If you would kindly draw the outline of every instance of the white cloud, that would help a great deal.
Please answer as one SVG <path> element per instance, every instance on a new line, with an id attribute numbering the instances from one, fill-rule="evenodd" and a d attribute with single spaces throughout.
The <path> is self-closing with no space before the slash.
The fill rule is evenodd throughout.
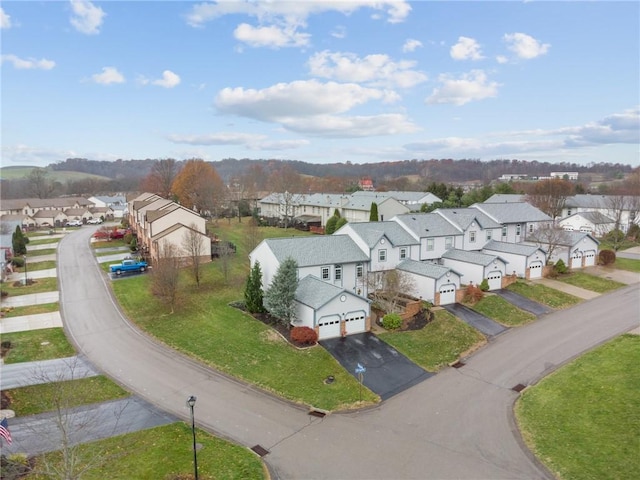
<path id="1" fill-rule="evenodd" d="M 482 54 L 480 46 L 475 39 L 467 37 L 460 36 L 457 43 L 450 48 L 450 55 L 455 60 L 480 60 L 484 58 Z"/>
<path id="2" fill-rule="evenodd" d="M 275 48 L 286 47 L 295 47 L 308 46 L 310 35 L 305 33 L 301 33 L 292 28 L 282 28 L 274 25 L 262 27 L 254 27 L 245 23 L 241 23 L 234 31 L 234 38 L 253 47 L 271 47 Z"/>
<path id="3" fill-rule="evenodd" d="M 252 150 L 287 150 L 299 148 L 307 145 L 311 142 L 303 139 L 295 140 L 283 140 L 277 141 L 269 140 L 265 135 L 227 132 L 221 132 L 217 133 L 200 135 L 181 135 L 173 134 L 166 137 L 173 143 L 194 145 L 201 146 L 237 145 L 245 147 Z"/>
<path id="4" fill-rule="evenodd" d="M 124 83 L 125 79 L 123 75 L 114 67 L 102 67 L 102 73 L 92 75 L 92 80 L 96 83 L 106 85 L 117 83 Z"/>
<path id="5" fill-rule="evenodd" d="M 15 145 L 2 145 L 1 153 L 3 161 L 3 165 L 11 164 L 18 165 L 31 165 L 44 167 L 57 162 L 64 158 L 76 158 L 82 156 L 71 150 L 59 150 L 47 148 L 36 147 L 23 144 L 17 144 Z"/>
<path id="6" fill-rule="evenodd" d="M 497 63 L 502 64 L 508 63 L 508 59 L 506 56 L 502 55 L 497 55 L 496 58 Z"/>
<path id="7" fill-rule="evenodd" d="M 473 70 L 457 79 L 447 75 L 442 75 L 438 78 L 442 86 L 434 89 L 432 95 L 426 99 L 428 104 L 446 104 L 451 103 L 459 106 L 474 101 L 481 100 L 497 96 L 499 84 L 496 82 L 490 82 L 485 73 L 481 70 Z"/>
<path id="8" fill-rule="evenodd" d="M 335 38 L 341 39 L 346 38 L 347 34 L 346 27 L 340 25 L 335 27 L 334 28 L 330 33 L 331 36 Z"/>
<path id="9" fill-rule="evenodd" d="M 419 127 L 412 123 L 403 114 L 382 114 L 370 116 L 348 116 L 344 117 L 331 115 L 318 115 L 311 117 L 292 119 L 282 122 L 284 127 L 292 131 L 311 135 L 335 138 L 349 138 L 394 135 L 418 132 Z"/>
<path id="10" fill-rule="evenodd" d="M 159 86 L 166 88 L 172 88 L 178 85 L 181 81 L 179 76 L 173 72 L 169 70 L 164 70 L 163 74 L 161 79 L 155 80 L 151 84 Z"/>
<path id="11" fill-rule="evenodd" d="M 640 144 L 640 108 L 634 108 L 626 111 L 622 113 L 610 115 L 601 120 L 595 122 L 591 122 L 583 126 L 571 127 L 560 129 L 554 133 L 561 135 L 568 135 L 564 143 L 568 146 L 581 146 L 601 144 Z"/>
<path id="12" fill-rule="evenodd" d="M 551 45 L 549 44 L 543 44 L 534 38 L 524 33 L 513 33 L 511 34 L 505 34 L 503 38 L 509 50 L 516 54 L 519 59 L 532 59 L 547 53 Z"/>
<path id="13" fill-rule="evenodd" d="M 12 24 L 10 15 L 6 14 L 3 8 L 1 6 L 0 8 L 0 28 L 2 29 L 6 29 L 11 28 Z"/>
<path id="14" fill-rule="evenodd" d="M 11 54 L 1 56 L 2 63 L 7 62 L 11 63 L 16 69 L 34 69 L 49 70 L 53 69 L 56 65 L 54 61 L 45 59 L 41 59 L 39 60 L 31 58 L 27 59 L 22 59 L 16 56 Z"/>
<path id="15" fill-rule="evenodd" d="M 418 47 L 422 47 L 424 45 L 419 40 L 413 39 L 407 39 L 404 44 L 402 48 L 403 53 L 404 52 L 411 52 L 415 51 Z"/>
<path id="16" fill-rule="evenodd" d="M 71 6 L 74 16 L 71 17 L 70 22 L 76 29 L 78 31 L 85 34 L 98 34 L 104 18 L 107 14 L 99 7 L 97 7 L 87 0 L 70 0 Z"/>
<path id="17" fill-rule="evenodd" d="M 308 60 L 311 75 L 346 82 L 361 82 L 376 85 L 383 85 L 391 88 L 396 87 L 409 88 L 427 80 L 427 76 L 423 73 L 412 69 L 417 62 L 409 61 L 393 62 L 387 55 L 377 54 L 369 55 L 363 58 L 359 58 L 355 54 L 323 51 L 315 54 Z"/>

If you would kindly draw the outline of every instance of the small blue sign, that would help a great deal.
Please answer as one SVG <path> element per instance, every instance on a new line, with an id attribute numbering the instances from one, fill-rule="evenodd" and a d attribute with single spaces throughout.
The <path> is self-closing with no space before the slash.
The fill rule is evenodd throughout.
<path id="1" fill-rule="evenodd" d="M 359 363 L 358 362 L 356 369 L 355 368 L 355 373 L 358 374 L 364 373 L 366 372 L 366 368 L 362 365 Z"/>

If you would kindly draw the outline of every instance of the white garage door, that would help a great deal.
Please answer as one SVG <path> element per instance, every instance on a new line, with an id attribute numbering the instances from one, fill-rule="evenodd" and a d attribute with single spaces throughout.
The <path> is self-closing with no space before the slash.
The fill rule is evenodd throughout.
<path id="1" fill-rule="evenodd" d="M 501 287 L 501 283 L 502 275 L 500 271 L 494 271 L 489 273 L 487 278 L 488 280 L 489 286 L 489 290 L 493 290 L 500 289 Z"/>
<path id="2" fill-rule="evenodd" d="M 456 289 L 455 284 L 448 284 L 440 287 L 439 294 L 440 292 L 440 305 L 446 305 L 455 303 L 455 297 Z"/>
<path id="3" fill-rule="evenodd" d="M 363 312 L 356 312 L 348 315 L 345 319 L 345 330 L 346 334 L 362 333 L 366 331 L 365 316 Z"/>
<path id="4" fill-rule="evenodd" d="M 578 251 L 572 254 L 569 267 L 570 269 L 577 268 L 581 268 L 582 266 L 582 252 Z"/>
<path id="5" fill-rule="evenodd" d="M 591 251 L 587 251 L 584 253 L 585 263 L 585 267 L 592 266 L 596 265 L 596 252 L 593 250 L 589 250 Z"/>
<path id="6" fill-rule="evenodd" d="M 340 326 L 340 315 L 333 315 L 331 316 L 326 316 L 321 318 L 318 323 L 319 327 L 319 339 L 325 339 L 330 338 L 337 337 L 341 335 Z"/>
<path id="7" fill-rule="evenodd" d="M 532 262 L 529 267 L 529 278 L 532 279 L 537 278 L 541 278 L 542 276 L 542 268 L 543 266 L 541 261 L 535 261 L 537 262 Z"/>

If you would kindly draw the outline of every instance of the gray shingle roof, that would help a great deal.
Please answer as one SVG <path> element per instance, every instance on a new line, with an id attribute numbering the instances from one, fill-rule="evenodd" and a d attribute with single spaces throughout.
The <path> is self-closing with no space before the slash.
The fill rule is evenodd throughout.
<path id="1" fill-rule="evenodd" d="M 406 214 L 398 215 L 394 218 L 399 221 L 404 225 L 419 238 L 449 236 L 460 235 L 461 231 L 456 228 L 449 222 L 439 215 L 434 213 L 427 213 L 423 214 Z"/>
<path id="2" fill-rule="evenodd" d="M 579 217 L 583 218 L 591 223 L 595 225 L 615 223 L 615 221 L 607 216 L 599 212 L 595 211 L 589 211 L 587 212 L 579 212 L 572 215 L 562 220 L 564 221 L 570 218 Z"/>
<path id="3" fill-rule="evenodd" d="M 298 237 L 286 238 L 270 238 L 264 240 L 280 263 L 290 256 L 296 261 L 299 267 L 333 264 L 364 262 L 369 260 L 368 256 L 361 250 L 351 238 L 345 235 L 333 235 L 329 236 Z"/>
<path id="4" fill-rule="evenodd" d="M 506 203 L 521 202 L 525 201 L 525 195 L 519 194 L 494 194 L 483 203 Z"/>
<path id="5" fill-rule="evenodd" d="M 518 243 L 514 243 L 502 242 L 494 240 L 490 240 L 483 248 L 483 250 L 489 250 L 497 252 L 506 253 L 529 256 L 533 254 L 538 250 L 542 250 L 540 248 L 534 245 L 530 245 Z"/>
<path id="6" fill-rule="evenodd" d="M 525 202 L 513 202 L 509 203 L 481 203 L 472 205 L 471 208 L 475 208 L 485 213 L 498 222 L 502 224 L 551 221 L 551 217 L 530 204 Z"/>
<path id="7" fill-rule="evenodd" d="M 564 246 L 574 246 L 586 237 L 592 238 L 597 244 L 601 243 L 590 234 L 577 231 L 572 231 L 558 230 L 553 232 L 553 243 Z M 538 229 L 527 237 L 527 242 L 535 242 L 544 245 L 549 243 L 548 236 L 545 236 L 545 232 L 540 229 Z"/>
<path id="8" fill-rule="evenodd" d="M 442 256 L 442 258 L 461 261 L 468 263 L 476 264 L 486 266 L 490 264 L 497 259 L 504 261 L 495 255 L 472 251 L 461 250 L 452 248 L 447 250 Z"/>
<path id="9" fill-rule="evenodd" d="M 308 275 L 299 281 L 295 295 L 297 301 L 314 309 L 318 309 L 332 300 L 342 293 L 347 291 L 341 288 L 323 281 L 312 275 Z"/>
<path id="10" fill-rule="evenodd" d="M 499 228 L 502 226 L 487 215 L 475 208 L 455 208 L 451 209 L 438 209 L 433 212 L 440 215 L 441 215 L 455 225 L 466 231 L 473 222 L 478 222 L 483 229 Z"/>
<path id="11" fill-rule="evenodd" d="M 438 279 L 444 276 L 449 272 L 452 272 L 459 276 L 461 275 L 454 270 L 448 267 L 426 262 L 422 262 L 408 259 L 400 263 L 396 268 L 400 270 L 430 278 Z"/>
<path id="12" fill-rule="evenodd" d="M 419 244 L 405 229 L 396 222 L 392 221 L 386 221 L 382 222 L 372 222 L 352 223 L 347 225 L 364 240 L 370 248 L 374 247 L 383 235 L 389 240 L 394 247 L 400 246 L 415 245 Z"/>

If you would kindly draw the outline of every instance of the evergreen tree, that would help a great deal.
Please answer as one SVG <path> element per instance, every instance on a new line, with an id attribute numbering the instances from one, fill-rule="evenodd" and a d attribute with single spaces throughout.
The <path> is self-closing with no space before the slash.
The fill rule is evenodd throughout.
<path id="1" fill-rule="evenodd" d="M 263 303 L 262 278 L 260 263 L 257 260 L 250 272 L 246 285 L 244 294 L 246 309 L 251 313 L 261 313 L 265 311 Z"/>
<path id="2" fill-rule="evenodd" d="M 375 222 L 379 221 L 378 212 L 378 208 L 377 203 L 373 202 L 372 202 L 370 210 L 370 221 Z"/>
<path id="3" fill-rule="evenodd" d="M 335 229 L 336 231 L 340 229 L 340 228 L 348 223 L 349 222 L 345 219 L 347 218 L 339 218 L 337 222 L 336 221 Z"/>
<path id="4" fill-rule="evenodd" d="M 273 278 L 270 286 L 265 293 L 264 298 L 264 304 L 269 313 L 279 318 L 285 325 L 289 325 L 295 318 L 295 304 L 294 300 L 298 282 L 297 275 L 297 271 L 298 267 L 297 263 L 293 258 L 289 257 L 283 261 Z"/>
<path id="5" fill-rule="evenodd" d="M 325 234 L 329 235 L 333 234 L 336 230 L 336 225 L 339 219 L 335 216 L 331 216 L 327 221 L 325 227 Z"/>
<path id="6" fill-rule="evenodd" d="M 20 226 L 16 226 L 16 229 L 12 236 L 12 244 L 13 252 L 14 256 L 23 255 L 27 253 L 26 245 L 29 241 L 28 237 L 24 236 Z"/>
<path id="7" fill-rule="evenodd" d="M 334 212 L 333 216 L 339 218 L 337 219 L 341 218 L 341 215 L 338 209 L 336 208 L 334 211 Z"/>

